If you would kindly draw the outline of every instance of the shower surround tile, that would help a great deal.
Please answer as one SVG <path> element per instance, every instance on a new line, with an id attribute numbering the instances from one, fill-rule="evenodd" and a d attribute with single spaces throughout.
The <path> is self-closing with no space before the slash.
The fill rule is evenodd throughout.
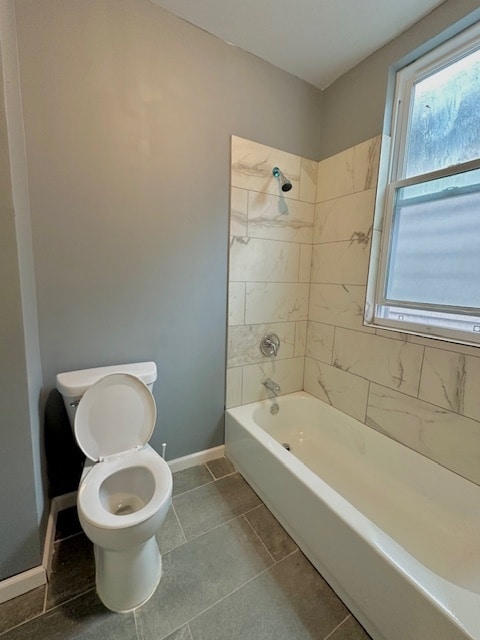
<path id="1" fill-rule="evenodd" d="M 417 396 L 423 352 L 423 347 L 415 345 L 346 329 L 337 328 L 336 333 L 333 354 L 333 365 L 338 368 L 410 395 Z"/>
<path id="2" fill-rule="evenodd" d="M 479 390 L 480 370 L 480 357 L 474 357 L 458 353 L 431 348 L 426 348 L 420 384 L 419 398 L 426 401 L 455 412 L 480 421 L 480 394 Z"/>
<path id="3" fill-rule="evenodd" d="M 310 283 L 311 277 L 312 251 L 313 250 L 312 245 L 302 244 L 304 245 L 300 245 L 300 250 L 299 271 L 298 280 L 299 282 Z"/>
<path id="4" fill-rule="evenodd" d="M 295 339 L 296 327 L 294 322 L 287 322 L 285 323 L 262 324 L 235 326 L 230 328 L 228 335 L 227 361 L 229 367 L 236 367 L 244 365 L 270 361 L 271 357 L 264 356 L 260 350 L 260 343 L 262 339 L 267 333 L 272 332 L 276 333 L 279 337 L 280 341 L 280 348 L 276 357 L 278 359 L 292 358 L 295 354 Z"/>
<path id="5" fill-rule="evenodd" d="M 317 360 L 330 364 L 332 362 L 333 346 L 335 330 L 335 327 L 330 325 L 309 321 L 307 327 L 307 340 L 306 355 Z"/>
<path id="6" fill-rule="evenodd" d="M 308 312 L 309 283 L 256 283 L 246 282 L 246 307 L 245 320 L 247 324 L 278 322 L 289 321 L 293 322 L 307 320 Z"/>
<path id="7" fill-rule="evenodd" d="M 320 162 L 318 167 L 317 188 L 317 203 L 374 188 L 377 183 L 381 137 L 377 136 Z"/>
<path id="8" fill-rule="evenodd" d="M 375 189 L 370 189 L 321 203 L 316 205 L 315 212 L 315 219 L 313 239 L 313 244 L 341 241 L 365 241 L 370 239 L 373 222 L 375 199 Z"/>
<path id="9" fill-rule="evenodd" d="M 236 406 L 240 406 L 242 403 L 242 387 L 243 371 L 242 367 L 228 367 L 226 374 L 226 408 L 232 408 Z"/>
<path id="10" fill-rule="evenodd" d="M 382 136 L 377 136 L 318 163 L 239 138 L 232 138 L 232 187 L 238 191 L 232 198 L 237 235 L 267 242 L 292 243 L 298 256 L 296 280 L 291 281 L 294 261 L 290 254 L 278 252 L 269 267 L 253 252 L 252 264 L 248 265 L 248 249 L 234 248 L 242 257 L 235 266 L 237 276 L 248 272 L 256 279 L 260 270 L 270 274 L 257 281 L 242 275 L 239 282 L 231 282 L 229 323 L 234 326 L 291 322 L 295 329 L 293 358 L 230 367 L 227 374 L 227 407 L 271 397 L 262 384 L 268 376 L 280 384 L 283 393 L 304 389 L 364 422 L 367 402 L 370 423 L 378 419 L 382 432 L 409 446 L 416 446 L 424 454 L 480 484 L 472 452 L 480 418 L 480 352 L 478 348 L 372 329 L 363 325 L 368 267 L 372 237 L 379 238 L 382 217 L 376 217 L 376 231 L 372 231 Z M 402 428 L 401 414 L 378 407 L 377 390 L 380 386 L 392 395 L 381 403 L 406 408 L 409 425 Z M 293 181 L 293 190 L 283 195 L 270 171 L 276 165 Z M 229 349 L 239 358 L 246 335 L 239 331 Z M 422 446 L 422 437 L 413 425 L 420 425 L 434 446 Z M 271 282 L 281 272 L 287 281 Z M 282 265 L 275 271 L 275 263 Z"/>
<path id="11" fill-rule="evenodd" d="M 317 176 L 318 168 L 318 162 L 310 160 L 305 158 L 301 158 L 300 191 L 299 199 L 305 202 L 315 203 L 316 199 Z"/>
<path id="12" fill-rule="evenodd" d="M 228 322 L 230 326 L 239 325 L 244 324 L 245 318 L 245 282 L 234 282 L 230 281 L 228 295 Z"/>
<path id="13" fill-rule="evenodd" d="M 300 244 L 236 236 L 231 238 L 230 249 L 230 278 L 232 282 L 238 281 L 261 282 L 297 282 L 299 274 Z"/>
<path id="14" fill-rule="evenodd" d="M 312 238 L 314 215 L 314 205 L 281 196 L 274 196 L 264 193 L 250 191 L 248 197 L 248 236 L 252 237 L 301 243 L 312 243 Z"/>
<path id="15" fill-rule="evenodd" d="M 312 283 L 327 283 L 347 286 L 352 285 L 365 285 L 367 277 L 369 260 L 369 243 L 362 240 L 343 241 L 321 244 L 317 244 L 313 246 L 311 279 Z"/>
<path id="16" fill-rule="evenodd" d="M 231 174 L 232 194 L 231 235 L 229 270 L 229 316 L 227 390 L 227 408 L 267 396 L 263 381 L 270 375 L 281 384 L 283 394 L 303 388 L 303 360 L 306 348 L 306 327 L 308 312 L 317 169 L 317 162 L 233 136 L 232 141 L 232 170 Z M 281 347 L 277 358 L 265 358 L 259 351 L 260 340 L 267 331 L 274 331 L 280 336 Z M 293 188 L 287 193 L 282 193 L 271 171 L 277 165 L 292 182 Z M 237 233 L 245 228 L 245 210 L 247 227 L 245 232 Z"/>
<path id="17" fill-rule="evenodd" d="M 440 407 L 375 384 L 371 384 L 368 402 L 366 423 L 370 426 L 437 462 L 443 466 L 479 484 L 480 480 L 480 422 L 464 417 Z"/>
<path id="18" fill-rule="evenodd" d="M 351 374 L 317 360 L 307 357 L 305 363 L 305 371 L 304 390 L 332 406 L 346 413 L 363 422 L 365 418 L 369 385 L 366 379 Z"/>
<path id="19" fill-rule="evenodd" d="M 266 379 L 270 377 L 280 386 L 282 394 L 292 393 L 303 389 L 304 362 L 304 357 L 290 359 L 266 362 L 261 364 L 251 365 L 243 367 L 242 398 L 242 404 L 245 404 L 273 397 L 273 393 L 266 389 L 263 383 Z"/>
<path id="20" fill-rule="evenodd" d="M 295 357 L 304 356 L 306 352 L 307 330 L 307 322 L 305 321 L 295 322 L 295 342 L 294 355 Z"/>
<path id="21" fill-rule="evenodd" d="M 301 161 L 300 157 L 287 152 L 278 150 L 252 141 L 232 136 L 231 171 L 231 182 L 232 186 L 261 192 L 277 196 L 281 194 L 278 180 L 273 176 L 272 171 L 275 166 L 279 167 L 292 183 L 292 189 L 288 193 L 288 198 L 298 199 L 300 191 L 300 177 Z"/>
<path id="22" fill-rule="evenodd" d="M 470 355 L 474 357 L 480 357 L 480 349 L 479 347 L 442 341 L 422 336 L 410 335 L 411 334 L 402 336 L 407 339 L 407 341 L 429 347 L 452 352 L 459 354 Z"/>
<path id="23" fill-rule="evenodd" d="M 240 189 L 233 187 L 231 188 L 230 211 L 230 235 L 247 236 L 247 222 L 248 200 L 248 191 L 244 189 Z"/>
<path id="24" fill-rule="evenodd" d="M 363 326 L 363 316 L 365 297 L 365 285 L 329 284 L 312 283 L 310 289 L 309 312 L 309 320 L 343 328 L 348 328 L 371 333 L 375 333 L 374 329 Z"/>

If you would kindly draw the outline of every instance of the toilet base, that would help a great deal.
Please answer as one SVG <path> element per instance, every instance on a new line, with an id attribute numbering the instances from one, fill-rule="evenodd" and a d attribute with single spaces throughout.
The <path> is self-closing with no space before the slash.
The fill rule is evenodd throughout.
<path id="1" fill-rule="evenodd" d="M 154 593 L 159 583 L 162 573 L 162 562 L 156 538 L 154 536 L 144 543 L 123 551 L 112 551 L 94 545 L 96 572 L 96 587 L 98 596 L 105 606 L 115 612 L 128 612 L 144 604 Z"/>

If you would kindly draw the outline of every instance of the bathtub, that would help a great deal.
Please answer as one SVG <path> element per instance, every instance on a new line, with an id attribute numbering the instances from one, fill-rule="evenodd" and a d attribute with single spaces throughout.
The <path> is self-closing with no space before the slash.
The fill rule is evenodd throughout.
<path id="1" fill-rule="evenodd" d="M 226 411 L 226 452 L 236 467 L 294 539 L 301 549 L 375 640 L 480 640 L 480 487 L 470 482 L 306 393 L 298 392 L 278 398 L 280 410 L 275 416 L 270 413 L 272 402 L 268 400 L 231 409 Z M 289 451 L 281 443 L 288 443 Z"/>

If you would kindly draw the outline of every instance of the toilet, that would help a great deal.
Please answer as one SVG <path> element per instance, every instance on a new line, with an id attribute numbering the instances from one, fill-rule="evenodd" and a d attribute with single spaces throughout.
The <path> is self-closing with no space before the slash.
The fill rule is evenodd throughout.
<path id="1" fill-rule="evenodd" d="M 162 568 L 161 557 L 155 535 L 165 518 L 171 504 L 172 476 L 168 463 L 148 444 L 154 430 L 156 418 L 156 406 L 151 390 L 157 375 L 155 362 L 145 362 L 61 373 L 57 375 L 57 388 L 62 395 L 77 442 L 87 457 L 78 489 L 77 506 L 79 519 L 84 532 L 94 545 L 97 594 L 107 608 L 117 612 L 131 611 L 146 602 L 153 594 L 161 578 Z"/>

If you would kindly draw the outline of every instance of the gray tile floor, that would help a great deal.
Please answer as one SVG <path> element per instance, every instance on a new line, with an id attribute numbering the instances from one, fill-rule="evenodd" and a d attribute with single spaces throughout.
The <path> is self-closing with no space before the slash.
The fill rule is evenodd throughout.
<path id="1" fill-rule="evenodd" d="M 2 640 L 96 640 L 271 640 L 368 640 L 368 636 L 250 488 L 225 458 L 175 473 L 173 505 L 158 535 L 163 561 L 163 577 L 155 594 L 144 606 L 129 614 L 112 614 L 99 602 L 94 589 L 94 567 L 92 547 L 79 528 L 74 514 L 63 512 L 57 524 L 58 540 L 55 545 L 52 579 L 47 588 L 43 587 L 0 606 L 0 636 Z"/>

